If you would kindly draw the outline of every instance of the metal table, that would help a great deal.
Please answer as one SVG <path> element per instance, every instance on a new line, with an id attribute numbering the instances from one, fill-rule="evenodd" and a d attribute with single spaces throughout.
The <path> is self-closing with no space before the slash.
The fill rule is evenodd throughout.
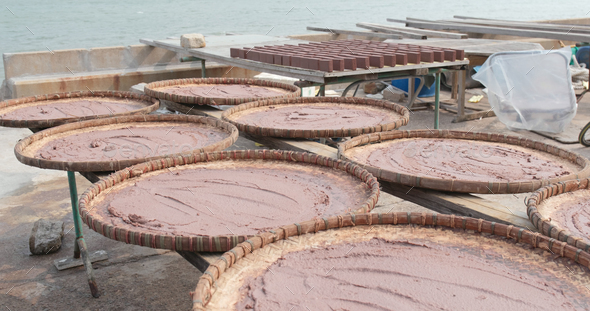
<path id="1" fill-rule="evenodd" d="M 436 91 L 435 96 L 435 115 L 434 128 L 439 129 L 439 108 L 440 76 L 443 71 L 466 71 L 469 60 L 464 60 L 414 64 L 410 64 L 403 66 L 349 70 L 333 72 L 327 72 L 266 63 L 230 57 L 230 47 L 236 47 L 240 48 L 258 46 L 308 43 L 308 41 L 262 35 L 234 35 L 230 36 L 206 36 L 207 46 L 199 49 L 189 49 L 181 47 L 179 39 L 154 40 L 148 39 L 140 39 L 140 42 L 151 46 L 162 48 L 183 54 L 188 54 L 200 60 L 203 67 L 207 60 L 237 67 L 280 75 L 303 80 L 301 86 L 320 86 L 320 96 L 325 90 L 325 86 L 332 84 L 351 83 L 343 95 L 354 86 L 364 82 L 391 80 L 409 77 L 421 77 L 425 75 L 434 74 Z M 459 83 L 458 102 L 465 102 L 465 74 L 459 74 L 460 79 Z M 419 90 L 411 95 L 409 109 L 413 103 Z"/>

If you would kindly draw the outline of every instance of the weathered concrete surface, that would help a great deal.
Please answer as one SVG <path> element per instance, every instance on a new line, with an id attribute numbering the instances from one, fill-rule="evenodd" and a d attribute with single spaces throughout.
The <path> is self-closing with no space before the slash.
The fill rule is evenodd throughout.
<path id="1" fill-rule="evenodd" d="M 64 221 L 40 219 L 34 223 L 29 240 L 29 248 L 32 254 L 37 255 L 44 255 L 58 251 L 62 244 L 61 240 L 62 240 L 64 233 Z"/>
<path id="2" fill-rule="evenodd" d="M 63 92 L 95 90 L 127 90 L 133 85 L 143 82 L 150 82 L 169 79 L 201 77 L 201 62 L 180 62 L 180 58 L 188 55 L 142 44 L 138 45 L 47 51 L 43 51 L 3 54 L 6 79 L 0 89 L 0 97 L 5 99 Z M 259 72 L 234 67 L 228 74 L 228 66 L 207 62 L 207 76 L 224 76 L 234 78 L 251 78 Z"/>

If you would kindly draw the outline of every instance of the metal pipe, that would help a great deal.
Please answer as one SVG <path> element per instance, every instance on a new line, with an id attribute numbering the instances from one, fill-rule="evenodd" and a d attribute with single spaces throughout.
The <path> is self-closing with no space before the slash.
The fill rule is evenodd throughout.
<path id="1" fill-rule="evenodd" d="M 352 97 L 355 97 L 357 93 L 360 86 L 360 84 L 358 84 L 355 89 L 354 93 L 353 93 Z"/>

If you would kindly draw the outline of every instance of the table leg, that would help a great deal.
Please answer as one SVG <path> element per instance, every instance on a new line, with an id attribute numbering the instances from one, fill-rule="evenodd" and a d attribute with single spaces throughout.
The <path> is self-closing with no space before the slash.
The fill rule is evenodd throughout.
<path id="1" fill-rule="evenodd" d="M 410 101 L 409 100 L 408 108 L 410 108 L 411 110 L 412 107 L 414 96 L 418 96 L 417 95 L 419 92 L 420 91 L 416 92 L 415 87 L 415 81 L 414 77 L 412 77 L 408 79 L 408 97 Z"/>
<path id="2" fill-rule="evenodd" d="M 70 191 L 71 202 L 76 236 L 76 240 L 74 254 L 74 258 L 79 258 L 81 253 L 86 270 L 89 286 L 93 297 L 98 298 L 99 296 L 97 284 L 94 278 L 93 270 L 92 266 L 84 238 L 82 232 L 82 222 L 78 208 L 78 199 L 76 182 L 75 177 L 75 172 L 69 171 L 67 172 Z"/>
<path id="3" fill-rule="evenodd" d="M 326 85 L 324 84 L 322 84 L 319 89 L 318 95 L 316 96 L 325 96 L 325 91 Z"/>
<path id="4" fill-rule="evenodd" d="M 434 129 L 439 129 L 439 117 L 440 97 L 440 82 L 441 74 L 442 73 L 439 72 L 435 73 L 435 110 L 434 125 Z"/>
<path id="5" fill-rule="evenodd" d="M 417 76 L 415 77 L 413 76 L 408 79 L 411 81 L 415 81 L 415 78 L 419 78 L 420 82 L 418 86 L 414 91 L 415 85 L 413 82 L 411 89 L 409 86 L 408 91 L 408 95 L 409 101 L 407 107 L 408 109 L 412 109 L 415 102 L 418 97 L 418 95 L 421 91 L 425 84 L 425 80 L 423 76 Z M 412 93 L 410 93 L 410 90 L 412 90 Z"/>
<path id="6" fill-rule="evenodd" d="M 202 70 L 201 74 L 202 78 L 206 78 L 207 77 L 206 70 L 206 61 L 203 59 L 201 59 L 201 72 Z"/>
<path id="7" fill-rule="evenodd" d="M 457 101 L 458 109 L 457 118 L 464 118 L 465 114 L 465 92 L 466 74 L 466 70 L 461 70 L 456 72 L 458 76 L 458 92 Z"/>

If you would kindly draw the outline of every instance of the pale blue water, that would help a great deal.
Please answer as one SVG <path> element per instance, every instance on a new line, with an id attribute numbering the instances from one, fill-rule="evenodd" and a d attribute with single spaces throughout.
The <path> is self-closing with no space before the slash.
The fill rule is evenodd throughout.
<path id="1" fill-rule="evenodd" d="M 563 0 L 512 1 L 508 0 L 480 1 L 451 0 L 441 1 L 412 0 L 404 1 L 349 0 L 311 1 L 190 1 L 122 0 L 118 1 L 28 0 L 13 1 L 0 0 L 0 53 L 125 45 L 138 44 L 140 38 L 160 39 L 170 36 L 178 36 L 184 33 L 223 34 L 227 32 L 245 34 L 250 33 L 276 35 L 285 35 L 307 33 L 306 26 L 313 26 L 361 30 L 354 25 L 358 22 L 388 23 L 386 17 L 402 19 L 409 17 L 429 19 L 450 19 L 454 15 L 462 15 L 502 19 L 527 20 L 574 18 L 588 16 L 590 2 Z M 5 76 L 2 63 L 0 69 L 0 81 Z"/>

